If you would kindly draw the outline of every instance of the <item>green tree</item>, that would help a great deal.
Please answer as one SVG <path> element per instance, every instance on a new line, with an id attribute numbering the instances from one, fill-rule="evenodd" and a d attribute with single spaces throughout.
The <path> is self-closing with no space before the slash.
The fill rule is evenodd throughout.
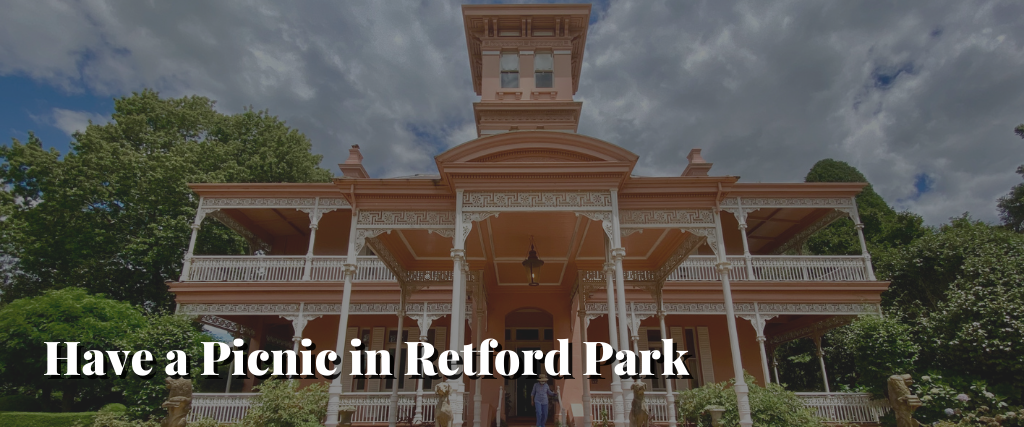
<path id="1" fill-rule="evenodd" d="M 892 375 L 914 372 L 920 351 L 920 345 L 915 338 L 914 328 L 900 321 L 895 316 L 883 317 L 873 316 L 861 316 L 850 325 L 828 332 L 828 345 L 823 348 L 828 357 L 827 364 L 833 371 L 829 382 L 834 384 L 837 389 L 840 385 L 869 391 L 877 395 L 882 395 L 886 387 L 887 378 Z"/>
<path id="2" fill-rule="evenodd" d="M 164 98 L 149 90 L 115 100 L 115 111 L 109 124 L 90 124 L 84 132 L 75 134 L 69 152 L 62 158 L 56 150 L 43 150 L 41 141 L 31 134 L 25 144 L 15 139 L 9 147 L 0 147 L 0 177 L 5 189 L 0 200 L 0 215 L 6 215 L 0 226 L 0 258 L 11 261 L 2 287 L 4 300 L 34 295 L 44 290 L 65 286 L 80 286 L 97 293 L 143 305 L 150 310 L 168 309 L 172 302 L 164 281 L 178 278 L 198 200 L 186 185 L 193 182 L 326 182 L 331 173 L 318 167 L 322 156 L 310 154 L 310 140 L 265 111 L 248 110 L 231 116 L 215 111 L 214 102 L 204 97 Z M 225 227 L 214 225 L 204 231 L 197 253 L 242 253 L 245 242 Z"/>
<path id="3" fill-rule="evenodd" d="M 194 384 L 200 378 L 203 353 L 202 341 L 215 341 L 210 335 L 202 330 L 202 326 L 191 316 L 177 315 L 151 315 L 144 326 L 129 333 L 116 342 L 120 349 L 129 351 L 148 350 L 153 353 L 155 359 L 154 366 L 161 368 L 152 379 L 145 379 L 131 374 L 119 380 L 117 388 L 123 395 L 128 408 L 128 414 L 135 419 L 146 419 L 152 416 L 160 416 L 166 413 L 161 407 L 162 402 L 167 398 L 167 391 L 163 380 L 165 374 L 162 368 L 173 362 L 167 360 L 166 355 L 172 350 L 183 350 L 188 357 L 190 374 Z"/>
<path id="4" fill-rule="evenodd" d="M 908 212 L 898 212 L 892 209 L 869 183 L 856 198 L 859 216 L 864 226 L 863 232 L 870 251 L 873 255 L 877 252 L 888 248 L 904 245 L 925 234 L 926 230 L 922 227 L 923 219 L 918 215 Z M 839 220 L 819 231 L 808 240 L 807 248 L 812 254 L 829 255 L 856 255 L 861 253 L 860 243 L 853 222 L 848 220 Z M 805 182 L 868 182 L 865 176 L 857 169 L 845 162 L 829 159 L 823 159 L 815 164 L 805 177 Z"/>
<path id="5" fill-rule="evenodd" d="M 84 289 L 71 288 L 62 290 L 46 292 L 41 296 L 16 300 L 0 310 L 0 378 L 3 383 L 41 392 L 44 401 L 48 402 L 53 390 L 62 391 L 62 410 L 73 411 L 77 399 L 89 396 L 110 394 L 110 381 L 63 377 L 47 378 L 43 375 L 46 371 L 46 342 L 79 342 L 82 349 L 103 350 L 116 350 L 120 348 L 117 343 L 118 339 L 145 324 L 145 319 L 139 310 L 128 303 L 106 299 L 100 295 L 90 295 Z"/>
<path id="6" fill-rule="evenodd" d="M 1024 182 L 1013 186 L 1010 193 L 1000 198 L 997 205 L 1000 212 L 1000 217 L 1004 225 L 1010 229 L 1019 232 L 1024 232 Z M 1022 138 L 1024 138 L 1024 123 L 1015 127 L 1015 133 Z M 1016 172 L 1024 177 L 1024 165 L 1017 167 Z"/>

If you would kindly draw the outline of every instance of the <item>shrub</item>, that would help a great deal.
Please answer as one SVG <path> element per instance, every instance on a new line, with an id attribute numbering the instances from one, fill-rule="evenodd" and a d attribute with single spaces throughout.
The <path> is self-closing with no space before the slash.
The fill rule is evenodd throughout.
<path id="1" fill-rule="evenodd" d="M 955 378 L 945 378 L 939 375 L 927 375 L 921 377 L 912 387 L 912 391 L 921 399 L 922 405 L 914 414 L 914 418 L 924 423 L 937 423 L 950 426 L 975 425 L 1024 426 L 1024 417 L 1020 416 L 1020 408 L 1009 405 L 1004 398 L 991 392 L 984 381 L 967 381 Z M 997 424 L 990 423 L 997 420 Z"/>
<path id="2" fill-rule="evenodd" d="M 846 377 L 852 386 L 869 391 L 880 397 L 887 386 L 887 377 L 897 374 L 904 374 L 913 372 L 920 348 L 916 341 L 913 328 L 897 320 L 894 316 L 884 317 L 867 315 L 859 318 L 847 326 L 833 330 L 829 335 L 830 343 L 825 352 L 832 354 L 838 365 L 846 365 L 853 374 Z"/>
<path id="3" fill-rule="evenodd" d="M 40 412 L 44 410 L 43 404 L 37 399 L 33 397 L 25 395 L 11 395 L 9 396 L 0 397 L 0 412 L 10 411 L 25 412 Z"/>
<path id="4" fill-rule="evenodd" d="M 0 414 L 0 425 L 7 427 L 55 427 L 86 426 L 91 424 L 96 413 L 92 412 L 82 413 L 49 413 L 27 412 L 4 412 Z"/>
<path id="5" fill-rule="evenodd" d="M 757 386 L 753 377 L 745 374 L 746 381 L 749 386 L 749 396 L 754 426 L 759 427 L 821 427 L 822 421 L 813 414 L 813 410 L 806 407 L 795 394 L 775 384 L 770 384 L 766 387 Z M 698 427 L 711 427 L 711 417 L 703 410 L 709 406 L 720 406 L 726 409 L 721 421 L 723 427 L 734 427 L 739 425 L 739 419 L 735 393 L 733 389 L 734 379 L 720 383 L 708 384 L 700 388 L 679 392 L 678 416 L 680 420 L 695 421 Z"/>
<path id="6" fill-rule="evenodd" d="M 106 413 L 124 413 L 128 410 L 125 405 L 118 403 L 112 403 L 105 405 L 101 408 L 100 408 L 99 412 Z"/>
<path id="7" fill-rule="evenodd" d="M 309 427 L 320 426 L 322 421 L 325 417 L 327 408 L 329 384 L 325 382 L 316 383 L 300 390 L 298 381 L 271 379 L 254 388 L 261 393 L 253 399 L 251 408 L 240 424 L 244 427 Z"/>
<path id="8" fill-rule="evenodd" d="M 89 427 L 160 427 L 160 422 L 153 418 L 146 421 L 129 418 L 129 415 L 123 412 L 100 412 L 95 418 L 94 423 L 85 425 Z M 188 423 L 188 427 L 219 427 L 219 423 L 210 418 L 205 418 L 197 421 Z"/>

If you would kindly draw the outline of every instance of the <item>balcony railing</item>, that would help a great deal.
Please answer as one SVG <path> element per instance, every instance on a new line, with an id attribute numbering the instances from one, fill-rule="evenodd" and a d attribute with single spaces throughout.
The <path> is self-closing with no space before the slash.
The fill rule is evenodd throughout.
<path id="1" fill-rule="evenodd" d="M 892 409 L 885 400 L 872 400 L 870 394 L 864 393 L 795 393 L 807 407 L 815 409 L 817 415 L 829 423 L 878 423 L 880 418 Z M 613 420 L 612 397 L 610 392 L 591 391 L 591 415 L 596 425 L 601 419 L 601 412 L 606 411 L 609 420 Z M 646 395 L 646 401 L 650 409 L 654 422 L 664 423 L 669 421 L 668 408 L 664 392 L 658 392 L 648 391 Z"/>
<path id="2" fill-rule="evenodd" d="M 194 256 L 190 267 L 188 281 L 213 282 L 282 282 L 303 280 L 306 257 L 302 256 Z M 311 266 L 310 279 L 314 281 L 344 281 L 344 266 L 347 256 L 313 256 Z M 357 260 L 357 269 L 354 281 L 376 281 L 380 282 L 395 281 L 394 276 L 381 260 L 374 256 L 360 256 Z"/>
<path id="3" fill-rule="evenodd" d="M 818 416 L 829 422 L 841 423 L 878 423 L 880 418 L 891 410 L 890 404 L 883 399 L 872 400 L 870 394 L 866 393 L 795 393 L 803 401 L 805 406 L 815 409 Z"/>
<path id="4" fill-rule="evenodd" d="M 750 263 L 753 274 L 751 278 L 747 268 L 747 259 L 743 256 L 728 256 L 727 260 L 732 266 L 730 277 L 734 280 L 779 281 L 866 281 L 868 276 L 865 258 L 858 256 L 758 256 L 750 256 Z M 717 281 L 719 277 L 716 269 L 717 257 L 708 255 L 695 255 L 688 258 L 668 277 L 668 281 Z"/>
<path id="5" fill-rule="evenodd" d="M 251 400 L 259 393 L 193 393 L 192 408 L 188 416 L 188 422 L 193 422 L 205 418 L 212 418 L 222 424 L 238 423 L 247 414 L 251 406 Z M 352 417 L 352 423 L 378 424 L 387 423 L 389 419 L 390 392 L 349 392 L 341 395 L 340 406 L 354 406 L 356 410 Z M 399 392 L 398 420 L 413 419 L 416 409 L 416 392 Z M 421 408 L 423 422 L 432 423 L 434 419 L 434 409 L 438 399 L 432 391 L 425 390 L 419 403 Z M 471 404 L 463 406 L 467 411 Z"/>
<path id="6" fill-rule="evenodd" d="M 787 281 L 866 281 L 868 276 L 864 257 L 857 256 L 751 256 L 750 261 L 754 277 L 750 279 L 744 256 L 730 256 L 726 258 L 732 265 L 730 276 L 733 280 Z M 211 282 L 282 282 L 303 280 L 306 257 L 302 256 L 194 256 L 192 260 L 188 281 Z M 718 281 L 719 277 L 715 266 L 718 262 L 716 256 L 696 255 L 686 259 L 666 280 L 673 281 Z M 310 280 L 315 281 L 339 282 L 344 280 L 345 256 L 314 256 L 311 263 Z M 394 282 L 394 276 L 381 260 L 373 256 L 360 256 L 357 260 L 357 270 L 354 281 L 371 282 Z"/>

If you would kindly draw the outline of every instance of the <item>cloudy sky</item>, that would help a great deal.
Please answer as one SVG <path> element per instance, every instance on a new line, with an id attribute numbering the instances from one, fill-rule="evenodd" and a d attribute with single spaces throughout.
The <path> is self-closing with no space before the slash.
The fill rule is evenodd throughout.
<path id="1" fill-rule="evenodd" d="M 859 167 L 890 204 L 922 214 L 931 225 L 966 211 L 983 220 L 998 221 L 994 200 L 1022 179 L 1013 170 L 1024 161 L 1024 143 L 1011 130 L 1024 120 L 1024 1 L 930 1 L 908 2 L 836 1 L 614 1 L 595 4 L 577 100 L 585 101 L 580 132 L 620 145 L 641 155 L 637 175 L 679 175 L 691 148 L 704 148 L 704 157 L 715 164 L 711 174 L 741 175 L 743 181 L 799 182 L 813 163 L 829 156 Z M 458 2 L 368 1 L 281 2 L 268 0 L 231 1 L 101 1 L 4 0 L 0 27 L 0 136 L 23 139 L 33 129 L 47 144 L 66 152 L 71 134 L 89 121 L 105 122 L 112 110 L 112 98 L 149 87 L 169 96 L 199 94 L 216 99 L 222 112 L 234 113 L 249 105 L 269 110 L 308 135 L 329 169 L 346 158 L 349 145 L 360 144 L 373 177 L 435 172 L 432 156 L 475 136 L 471 104 L 474 100 Z"/>

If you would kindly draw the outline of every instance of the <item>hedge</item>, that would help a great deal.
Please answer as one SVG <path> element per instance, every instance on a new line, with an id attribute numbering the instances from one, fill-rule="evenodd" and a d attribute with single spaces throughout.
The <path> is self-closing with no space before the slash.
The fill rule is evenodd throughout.
<path id="1" fill-rule="evenodd" d="M 0 415 L 0 426 L 9 427 L 71 427 L 76 425 L 85 426 L 92 425 L 94 417 L 96 416 L 96 412 L 72 413 L 48 413 L 26 412 L 2 412 Z"/>

